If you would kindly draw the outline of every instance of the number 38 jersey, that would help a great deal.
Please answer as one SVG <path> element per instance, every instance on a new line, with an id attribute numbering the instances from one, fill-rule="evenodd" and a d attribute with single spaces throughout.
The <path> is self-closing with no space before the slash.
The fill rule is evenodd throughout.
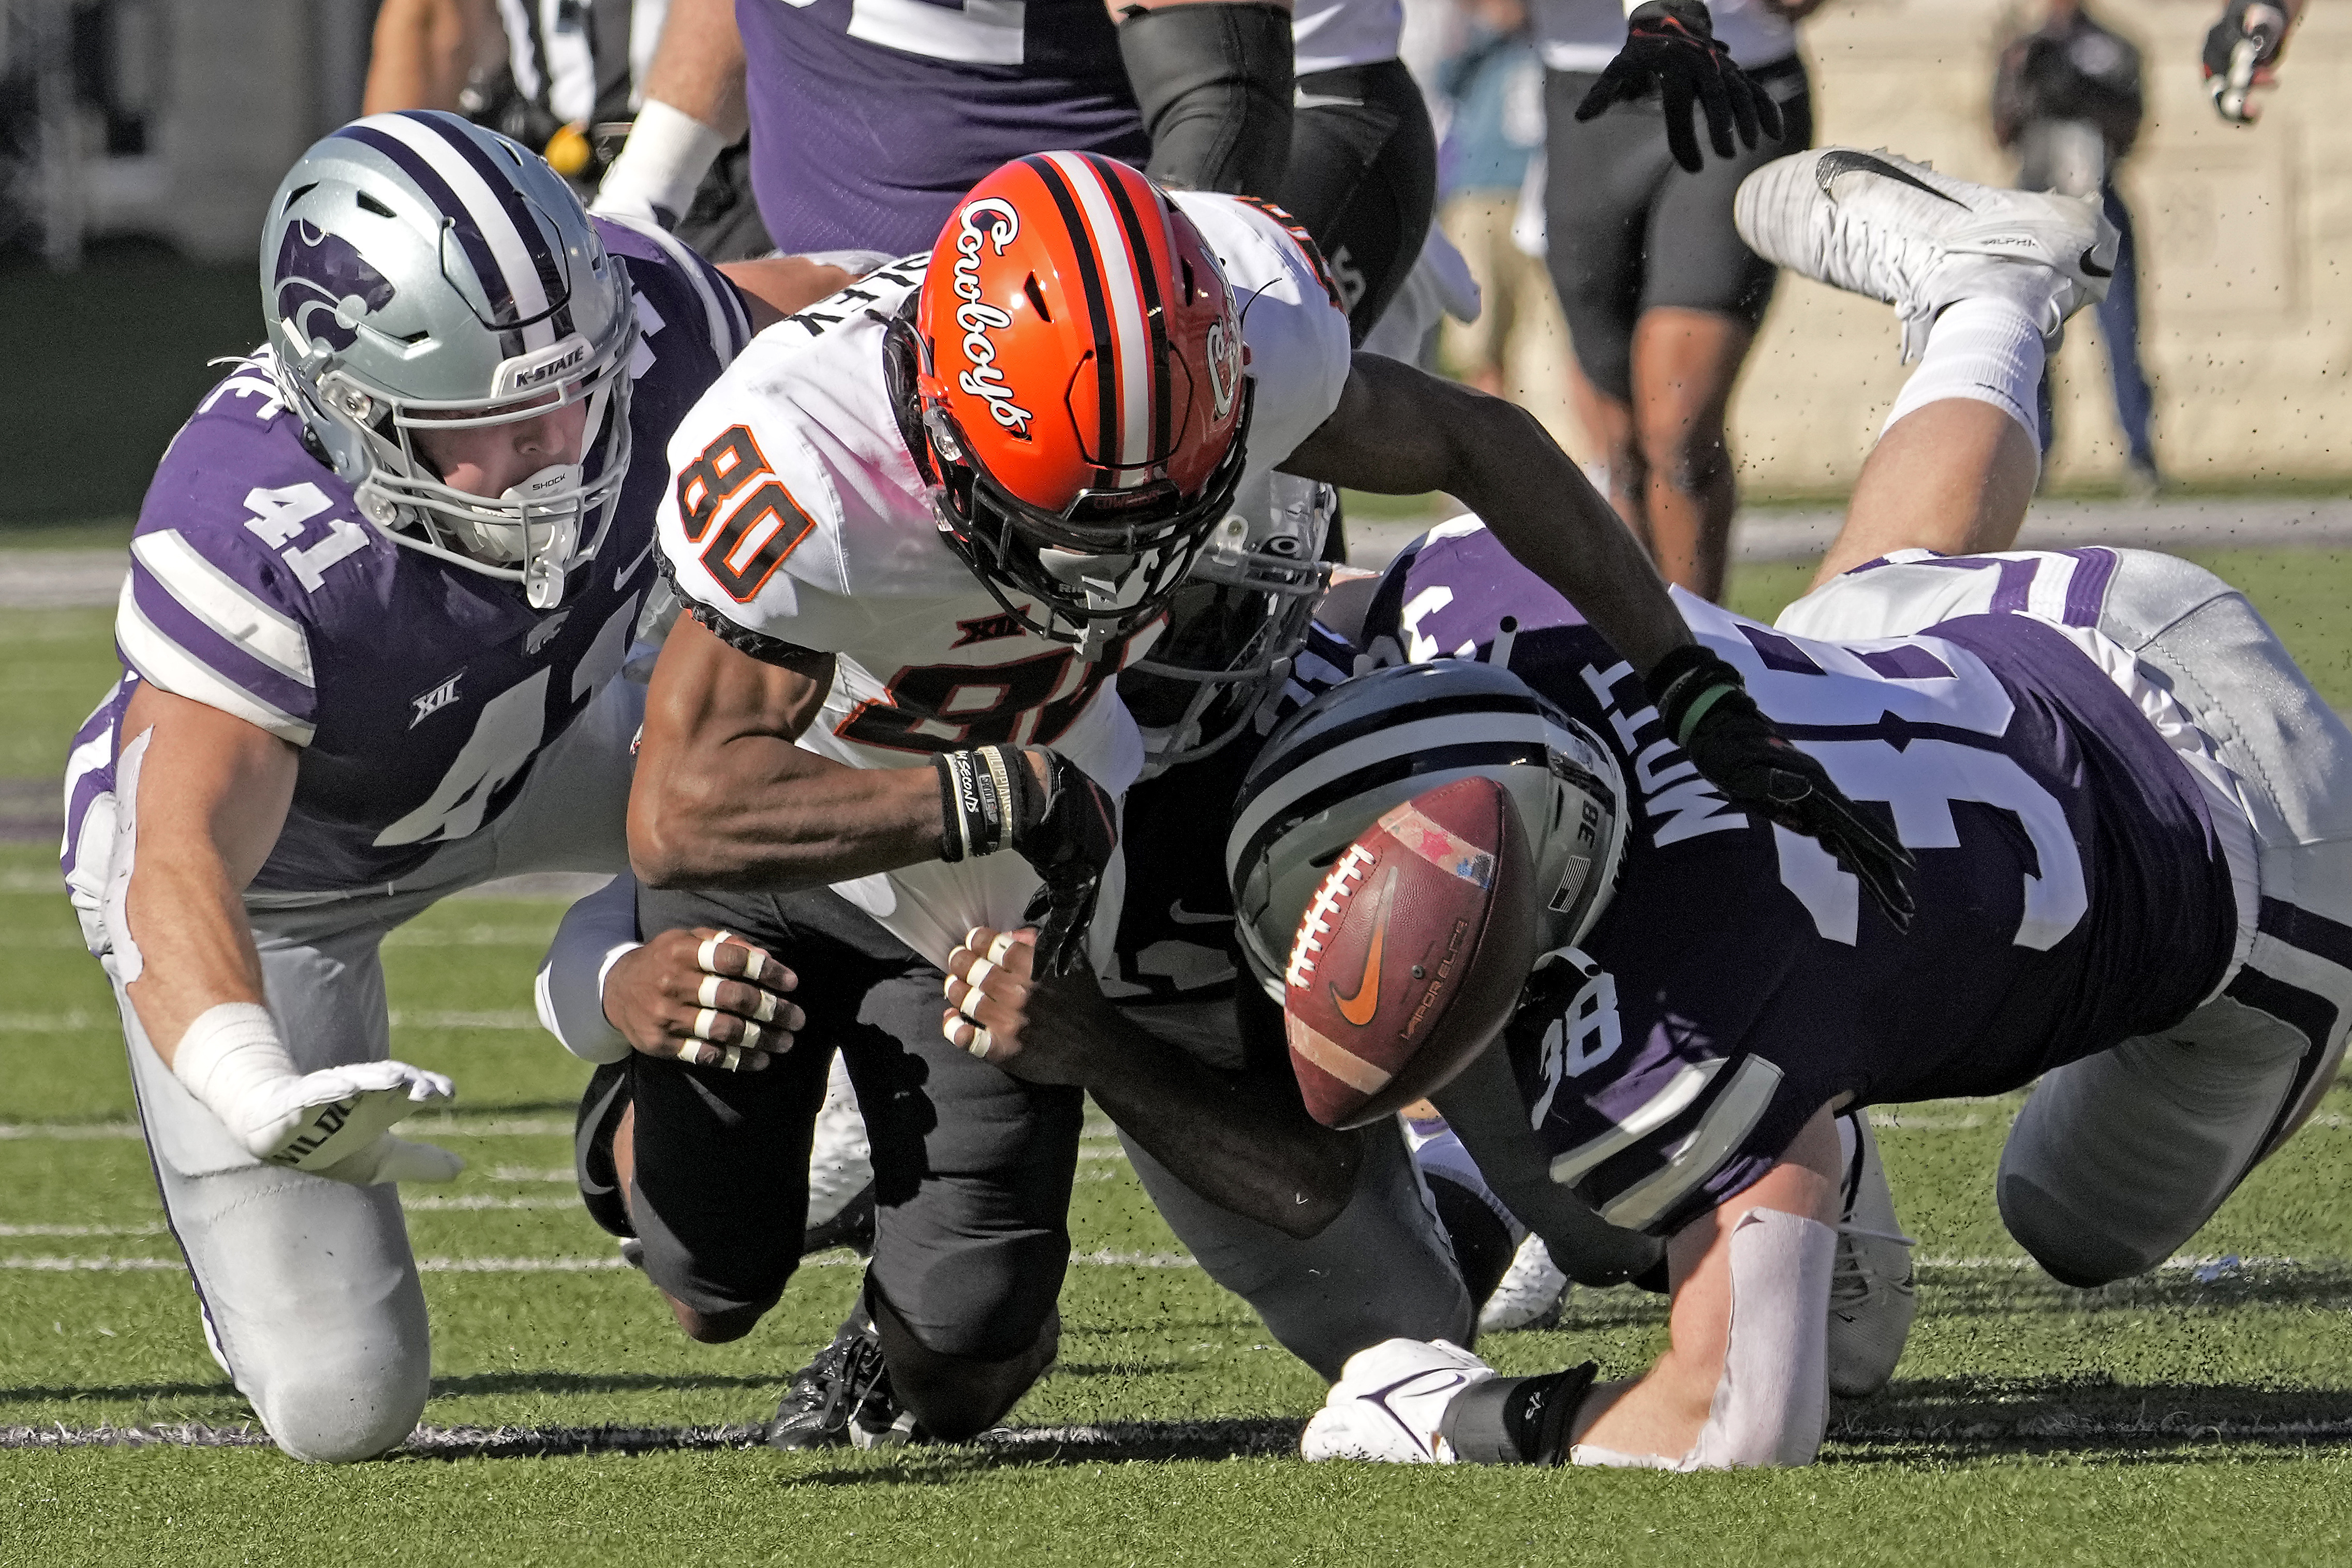
<path id="1" fill-rule="evenodd" d="M 1025 629 L 940 537 L 928 489 L 907 449 L 884 379 L 884 337 L 888 320 L 920 285 L 927 256 L 905 258 L 761 334 L 681 424 L 668 448 L 676 480 L 659 516 L 659 545 L 682 600 L 717 635 L 757 657 L 789 658 L 797 650 L 835 655 L 833 685 L 800 744 L 853 767 L 917 767 L 939 752 L 995 742 L 1049 745 L 1116 795 L 1139 773 L 1142 743 L 1112 681 L 1159 634 L 1157 622 L 1093 658 Z M 1239 300 L 1255 394 L 1243 489 L 1288 456 L 1335 408 L 1351 362 L 1348 329 L 1315 258 L 1275 215 L 1232 196 L 1179 192 L 1171 195 L 1216 253 Z M 840 885 L 840 890 L 936 963 L 971 924 L 1017 925 L 1035 879 L 1009 854 L 954 865 L 921 865 Z"/>
<path id="2" fill-rule="evenodd" d="M 654 575 L 652 514 L 668 479 L 657 457 L 678 419 L 751 334 L 734 286 L 677 242 L 599 218 L 600 237 L 631 279 L 640 335 L 632 364 L 631 433 L 637 454 L 595 558 L 573 573 L 564 604 L 547 614 L 530 608 L 520 588 L 397 544 L 359 515 L 351 488 L 307 447 L 301 420 L 282 404 L 266 348 L 242 363 L 206 395 L 163 458 L 142 508 L 115 626 L 125 677 L 77 737 L 68 772 L 65 869 L 70 883 L 104 876 L 107 845 L 84 843 L 85 833 L 111 834 L 90 805 L 111 792 L 120 718 L 139 679 L 244 719 L 301 749 L 288 821 L 253 886 L 262 892 L 330 892 L 392 883 L 413 870 L 441 844 L 467 837 L 498 817 L 520 793 L 538 753 L 562 733 L 623 663 Z"/>
<path id="3" fill-rule="evenodd" d="M 2094 658 L 2095 633 L 2018 614 L 1969 614 L 1906 637 L 1837 642 L 1788 635 L 1676 592 L 1678 605 L 1699 639 L 1739 668 L 1759 704 L 1865 809 L 1888 816 L 1916 858 L 1915 921 L 1899 934 L 1818 844 L 1732 808 L 1674 743 L 1633 668 L 1474 521 L 1444 527 L 1391 566 L 1366 628 L 1414 658 L 1485 653 L 1506 615 L 1519 621 L 1509 668 L 1595 731 L 1622 759 L 1627 845 L 1616 897 L 1582 945 L 1540 960 L 1505 1041 L 1552 1179 L 1580 1188 L 1612 1222 L 1666 1234 L 1759 1179 L 1822 1105 L 1850 1091 L 1860 1104 L 2008 1092 L 2053 1068 L 2179 1022 L 2222 981 L 2238 931 L 2226 774 L 2168 740 Z"/>

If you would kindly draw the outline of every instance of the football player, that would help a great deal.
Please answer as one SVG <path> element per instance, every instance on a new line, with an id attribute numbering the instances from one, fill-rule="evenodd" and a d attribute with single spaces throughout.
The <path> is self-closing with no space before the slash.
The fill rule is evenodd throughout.
<path id="1" fill-rule="evenodd" d="M 1835 1117 L 1870 1104 L 2033 1089 L 2002 1152 L 1997 1194 L 2011 1233 L 2060 1281 L 2091 1287 L 2160 1263 L 2309 1115 L 2340 1064 L 2352 994 L 2352 801 L 2338 795 L 2352 739 L 2242 595 L 2190 563 L 2138 551 L 2009 552 L 2039 470 L 2032 391 L 2063 317 L 2097 295 L 2115 238 L 2090 203 L 1972 186 L 1896 157 L 1832 148 L 1769 164 L 1741 187 L 1738 220 L 1750 243 L 1785 267 L 1896 304 L 1922 366 L 1898 398 L 1818 586 L 1769 627 L 1684 599 L 1700 642 L 1916 852 L 1921 911 L 1907 932 L 1864 917 L 1856 883 L 1810 846 L 1706 788 L 1682 748 L 1707 721 L 1681 693 L 1654 700 L 1608 642 L 1472 521 L 1441 530 L 1391 568 L 1367 628 L 1409 657 L 1480 655 L 1381 671 L 1332 690 L 1268 742 L 1232 840 L 1238 894 L 1269 976 L 1317 880 L 1310 843 L 1346 840 L 1393 800 L 1447 776 L 1448 762 L 1365 762 L 1338 742 L 1386 723 L 1391 753 L 1417 736 L 1473 745 L 1487 728 L 1467 695 L 1564 736 L 1606 795 L 1593 864 L 1622 868 L 1586 935 L 1542 955 L 1503 1042 L 1436 1098 L 1506 1195 L 1665 1239 L 1673 1300 L 1670 1352 L 1639 1380 L 1600 1384 L 1594 1369 L 1507 1379 L 1453 1344 L 1392 1342 L 1358 1355 L 1302 1439 L 1307 1457 L 1699 1468 L 1810 1462 L 1822 1436 L 1828 1386 L 1822 1310 L 1832 1295 L 1843 1166 Z M 1301 797 L 1345 805 L 1308 824 Z"/>
<path id="2" fill-rule="evenodd" d="M 741 931 L 801 977 L 794 998 L 849 1054 L 877 1166 L 877 1248 L 865 1304 L 836 1347 L 888 1368 L 903 1409 L 936 1436 L 962 1436 L 1001 1415 L 1051 1355 L 1080 1096 L 1071 1085 L 1024 1083 L 977 1060 L 989 1043 L 967 1026 L 940 1039 L 940 966 L 972 927 L 1012 930 L 1035 907 L 1039 961 L 1056 973 L 1098 963 L 1111 932 L 1095 907 L 1114 861 L 1116 803 L 1141 763 L 1139 740 L 1110 679 L 1150 648 L 1167 605 L 1242 485 L 1282 464 L 1303 478 L 1470 497 L 1546 573 L 1581 594 L 1644 668 L 1671 658 L 1688 635 L 1635 542 L 1535 422 L 1507 405 L 1349 348 L 1346 323 L 1309 241 L 1245 199 L 1161 191 L 1131 168 L 1091 155 L 1055 153 L 1013 163 L 972 191 L 929 258 L 895 265 L 762 336 L 679 429 L 661 546 L 688 609 L 656 667 L 630 823 L 643 929 Z M 725 1059 L 690 1068 L 634 1054 L 592 1089 L 583 1187 L 617 1187 L 653 1276 L 698 1337 L 735 1338 L 776 1300 L 797 1257 L 796 1171 L 772 1152 L 806 1131 L 824 1053 L 773 1058 L 758 1016 L 715 1020 Z M 1821 834 L 1901 912 L 1900 855 L 1748 706 L 1733 704 L 1702 762 L 1733 791 Z"/>
<path id="3" fill-rule="evenodd" d="M 448 1179 L 461 1162 L 388 1130 L 419 1106 L 449 1099 L 448 1079 L 392 1059 L 379 946 L 385 932 L 457 888 L 525 869 L 617 870 L 642 683 L 617 679 L 656 583 L 652 514 L 668 477 L 657 456 L 675 425 L 772 310 L 662 234 L 590 217 L 538 157 L 451 114 L 425 112 L 364 118 L 313 145 L 272 198 L 259 251 L 267 342 L 207 394 L 161 463 L 139 520 L 116 627 L 123 677 L 77 736 L 68 770 L 64 874 L 89 944 L 116 987 L 139 1106 L 169 1219 L 190 1263 L 208 1342 L 285 1452 L 310 1460 L 375 1456 L 412 1430 L 427 1394 L 425 1310 L 393 1182 Z M 839 286 L 844 274 L 795 262 L 747 264 L 738 276 L 785 310 Z"/>

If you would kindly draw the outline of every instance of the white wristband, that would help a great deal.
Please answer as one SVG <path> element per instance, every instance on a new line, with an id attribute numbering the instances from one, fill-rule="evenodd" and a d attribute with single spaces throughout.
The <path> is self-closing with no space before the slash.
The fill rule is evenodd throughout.
<path id="1" fill-rule="evenodd" d="M 248 1003 L 224 1003 L 209 1008 L 191 1023 L 179 1040 L 171 1067 L 175 1077 L 235 1134 L 242 1140 L 261 1091 L 272 1084 L 299 1075 L 266 1005 Z"/>
<path id="2" fill-rule="evenodd" d="M 666 102 L 649 99 L 639 109 L 627 139 L 602 180 L 592 211 L 601 214 L 641 217 L 651 215 L 668 228 L 685 216 L 708 169 L 728 143 L 711 128 Z"/>

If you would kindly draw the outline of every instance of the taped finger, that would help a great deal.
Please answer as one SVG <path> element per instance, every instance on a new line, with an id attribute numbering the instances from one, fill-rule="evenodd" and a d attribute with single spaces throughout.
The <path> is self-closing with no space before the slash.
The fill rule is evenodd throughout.
<path id="1" fill-rule="evenodd" d="M 698 1010 L 693 1024 L 693 1034 L 699 1038 L 715 1042 L 718 1038 L 714 1031 L 719 1015 L 712 1008 L 705 1006 Z"/>
<path id="2" fill-rule="evenodd" d="M 774 1021 L 778 1016 L 782 1004 L 772 993 L 760 991 L 752 1016 L 757 1022 L 765 1023 Z"/>
<path id="3" fill-rule="evenodd" d="M 1006 932 L 999 935 L 990 945 L 985 956 L 987 962 L 1001 966 L 1004 964 L 1010 952 L 1015 944 L 1015 937 L 1012 932 Z"/>
<path id="4" fill-rule="evenodd" d="M 698 968 L 707 972 L 715 972 L 716 953 L 720 945 L 732 940 L 732 932 L 722 931 L 710 937 L 704 939 L 698 948 L 697 959 Z"/>
<path id="5" fill-rule="evenodd" d="M 758 1047 L 762 1037 L 762 1031 L 757 1024 L 746 1023 L 743 1026 L 743 1033 L 737 1044 L 740 1049 L 754 1049 Z"/>
<path id="6" fill-rule="evenodd" d="M 706 972 L 701 978 L 697 994 L 697 1000 L 703 1008 L 710 1009 L 719 1006 L 719 989 L 723 983 L 721 976 Z"/>
<path id="7" fill-rule="evenodd" d="M 987 976 L 997 969 L 998 964 L 984 957 L 975 959 L 965 976 L 965 983 L 974 990 L 983 989 Z"/>
<path id="8" fill-rule="evenodd" d="M 739 1047 L 729 1047 L 723 1049 L 720 1064 L 728 1072 L 740 1072 L 743 1053 Z"/>

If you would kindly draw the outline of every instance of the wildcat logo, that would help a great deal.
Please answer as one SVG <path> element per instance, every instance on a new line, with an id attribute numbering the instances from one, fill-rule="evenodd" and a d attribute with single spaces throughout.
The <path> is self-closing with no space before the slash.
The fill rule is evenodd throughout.
<path id="1" fill-rule="evenodd" d="M 961 648 L 982 643 L 1024 636 L 1025 629 L 1014 614 L 1003 613 L 959 621 L 957 625 L 961 637 L 950 645 L 950 648 Z M 1027 613 L 1027 606 L 1023 606 L 1023 613 Z"/>
<path id="2" fill-rule="evenodd" d="M 391 281 L 371 265 L 350 242 L 299 218 L 288 226 L 273 271 L 277 314 L 300 340 L 338 353 L 349 349 L 356 340 L 356 326 L 363 317 L 386 308 L 396 293 Z"/>
<path id="3" fill-rule="evenodd" d="M 1011 326 L 1010 314 L 984 301 L 979 274 L 982 245 L 991 245 L 994 254 L 1002 255 L 1021 229 L 1018 210 L 1005 198 L 990 197 L 969 203 L 960 211 L 952 287 L 960 300 L 955 321 L 964 332 L 961 345 L 971 367 L 960 374 L 957 384 L 966 395 L 984 398 L 996 423 L 1024 437 L 1034 414 L 1019 405 L 996 363 L 996 351 L 989 332 Z"/>
<path id="4" fill-rule="evenodd" d="M 411 700 L 415 712 L 408 729 L 413 730 L 425 720 L 456 701 L 462 675 L 462 670 L 425 693 Z"/>
<path id="5" fill-rule="evenodd" d="M 1205 343 L 1215 420 L 1222 421 L 1232 412 L 1245 362 L 1240 332 L 1227 319 L 1222 319 L 1210 326 Z"/>
<path id="6" fill-rule="evenodd" d="M 534 656 L 543 649 L 562 630 L 571 615 L 570 610 L 563 610 L 533 626 L 526 636 L 524 647 L 526 656 Z"/>

